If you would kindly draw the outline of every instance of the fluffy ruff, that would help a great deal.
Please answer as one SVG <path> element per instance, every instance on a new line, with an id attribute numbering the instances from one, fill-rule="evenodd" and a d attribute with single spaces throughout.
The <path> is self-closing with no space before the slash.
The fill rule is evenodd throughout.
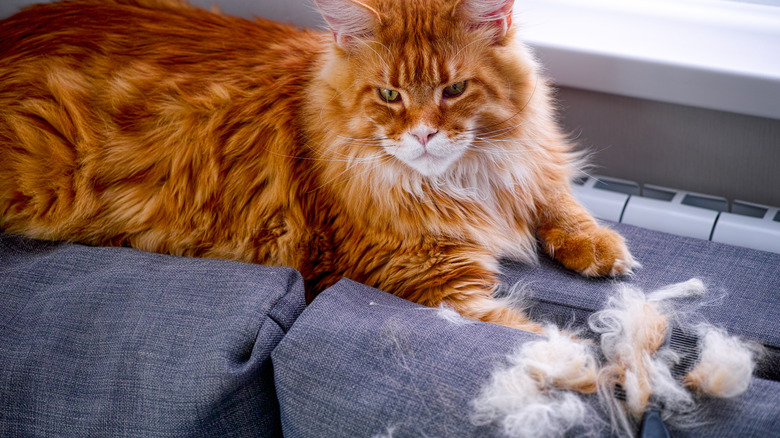
<path id="1" fill-rule="evenodd" d="M 509 365 L 493 372 L 491 380 L 473 402 L 473 422 L 478 425 L 497 423 L 507 437 L 563 436 L 575 430 L 580 435 L 597 434 L 606 426 L 620 436 L 635 436 L 641 416 L 649 409 L 658 410 L 664 420 L 679 427 L 701 424 L 707 418 L 699 418 L 700 395 L 723 398 L 735 397 L 745 392 L 749 385 L 760 348 L 706 323 L 684 326 L 687 316 L 675 310 L 671 300 L 701 297 L 706 292 L 703 283 L 697 278 L 646 294 L 633 286 L 621 285 L 602 310 L 591 315 L 588 326 L 599 336 L 598 347 L 561 333 L 555 327 L 546 327 L 544 340 L 527 343 L 516 353 L 508 358 Z M 668 345 L 673 322 L 700 339 L 695 350 L 699 361 L 680 379 L 674 377 L 671 368 L 680 362 L 681 356 Z M 582 394 L 597 393 L 603 412 L 599 412 Z"/>

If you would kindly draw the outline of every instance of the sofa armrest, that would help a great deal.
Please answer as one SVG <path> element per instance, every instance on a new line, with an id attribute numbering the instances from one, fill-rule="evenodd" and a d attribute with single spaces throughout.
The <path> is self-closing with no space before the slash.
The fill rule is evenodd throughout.
<path id="1" fill-rule="evenodd" d="M 216 260 L 171 257 L 121 248 L 96 248 L 70 244 L 40 242 L 0 234 L 0 436 L 278 436 L 281 431 L 270 354 L 304 307 L 303 285 L 299 274 L 292 270 Z"/>

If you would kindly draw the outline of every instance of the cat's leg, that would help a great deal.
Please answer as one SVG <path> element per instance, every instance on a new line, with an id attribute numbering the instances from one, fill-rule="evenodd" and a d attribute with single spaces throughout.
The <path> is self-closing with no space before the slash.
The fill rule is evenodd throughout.
<path id="1" fill-rule="evenodd" d="M 586 394 L 596 393 L 598 380 L 598 361 L 590 341 L 580 338 L 573 334 L 560 331 L 555 326 L 544 326 L 532 320 L 510 299 L 496 299 L 483 288 L 464 288 L 451 293 L 442 299 L 441 303 L 454 309 L 464 316 L 468 318 L 499 324 L 539 334 L 541 338 L 537 341 L 529 341 L 524 348 L 526 356 L 523 366 L 540 391 L 544 392 L 551 388 L 574 391 Z"/>
<path id="2" fill-rule="evenodd" d="M 387 251 L 378 250 L 379 246 L 373 244 L 368 251 L 360 256 L 360 260 L 383 260 L 379 266 L 363 262 L 363 269 L 368 269 L 367 275 L 356 272 L 350 276 L 356 280 L 394 294 L 410 301 L 431 307 L 448 306 L 466 318 L 499 324 L 540 334 L 544 329 L 541 325 L 533 321 L 508 299 L 497 299 L 493 295 L 499 284 L 499 269 L 497 259 L 480 246 L 463 242 L 452 242 L 448 240 L 425 239 L 421 244 L 410 247 L 406 245 Z"/>
<path id="3" fill-rule="evenodd" d="M 448 296 L 441 301 L 440 305 L 444 305 L 452 308 L 466 318 L 489 322 L 539 334 L 544 331 L 543 326 L 533 321 L 520 310 L 511 306 L 511 301 L 493 298 L 490 293 L 479 289 L 458 291 Z"/>
<path id="4" fill-rule="evenodd" d="M 567 187 L 546 198 L 546 203 L 540 206 L 537 213 L 538 217 L 537 234 L 547 252 L 566 267 L 587 276 L 613 276 L 631 274 L 634 268 L 641 266 L 633 258 L 626 245 L 623 237 L 614 231 L 599 225 L 595 220 L 574 198 Z"/>

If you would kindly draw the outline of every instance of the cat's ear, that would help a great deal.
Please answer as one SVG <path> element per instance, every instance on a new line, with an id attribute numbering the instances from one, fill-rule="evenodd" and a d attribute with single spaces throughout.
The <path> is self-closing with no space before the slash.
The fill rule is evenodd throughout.
<path id="1" fill-rule="evenodd" d="M 488 26 L 495 29 L 497 39 L 502 39 L 507 33 L 511 27 L 512 23 L 512 13 L 514 0 L 459 0 L 456 5 L 456 9 L 469 23 L 472 27 L 479 27 Z"/>
<path id="2" fill-rule="evenodd" d="M 346 48 L 356 39 L 370 37 L 382 17 L 379 12 L 362 1 L 358 0 L 314 0 L 314 3 L 327 23 L 334 36 L 336 42 L 341 48 Z"/>

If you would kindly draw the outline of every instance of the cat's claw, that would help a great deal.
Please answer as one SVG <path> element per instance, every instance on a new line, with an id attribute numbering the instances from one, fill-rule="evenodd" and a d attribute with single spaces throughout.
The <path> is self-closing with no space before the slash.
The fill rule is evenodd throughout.
<path id="1" fill-rule="evenodd" d="M 562 229 L 549 229 L 545 232 L 547 251 L 565 266 L 580 273 L 585 276 L 593 277 L 600 276 L 628 276 L 633 275 L 634 270 L 642 266 L 635 260 L 628 249 L 623 238 L 616 232 L 607 228 L 596 226 L 571 232 L 567 232 Z"/>
<path id="2" fill-rule="evenodd" d="M 629 252 L 627 259 L 617 259 L 613 265 L 611 270 L 609 276 L 615 277 L 620 276 L 634 276 L 634 269 L 639 269 L 643 267 L 638 261 L 634 260 Z"/>

